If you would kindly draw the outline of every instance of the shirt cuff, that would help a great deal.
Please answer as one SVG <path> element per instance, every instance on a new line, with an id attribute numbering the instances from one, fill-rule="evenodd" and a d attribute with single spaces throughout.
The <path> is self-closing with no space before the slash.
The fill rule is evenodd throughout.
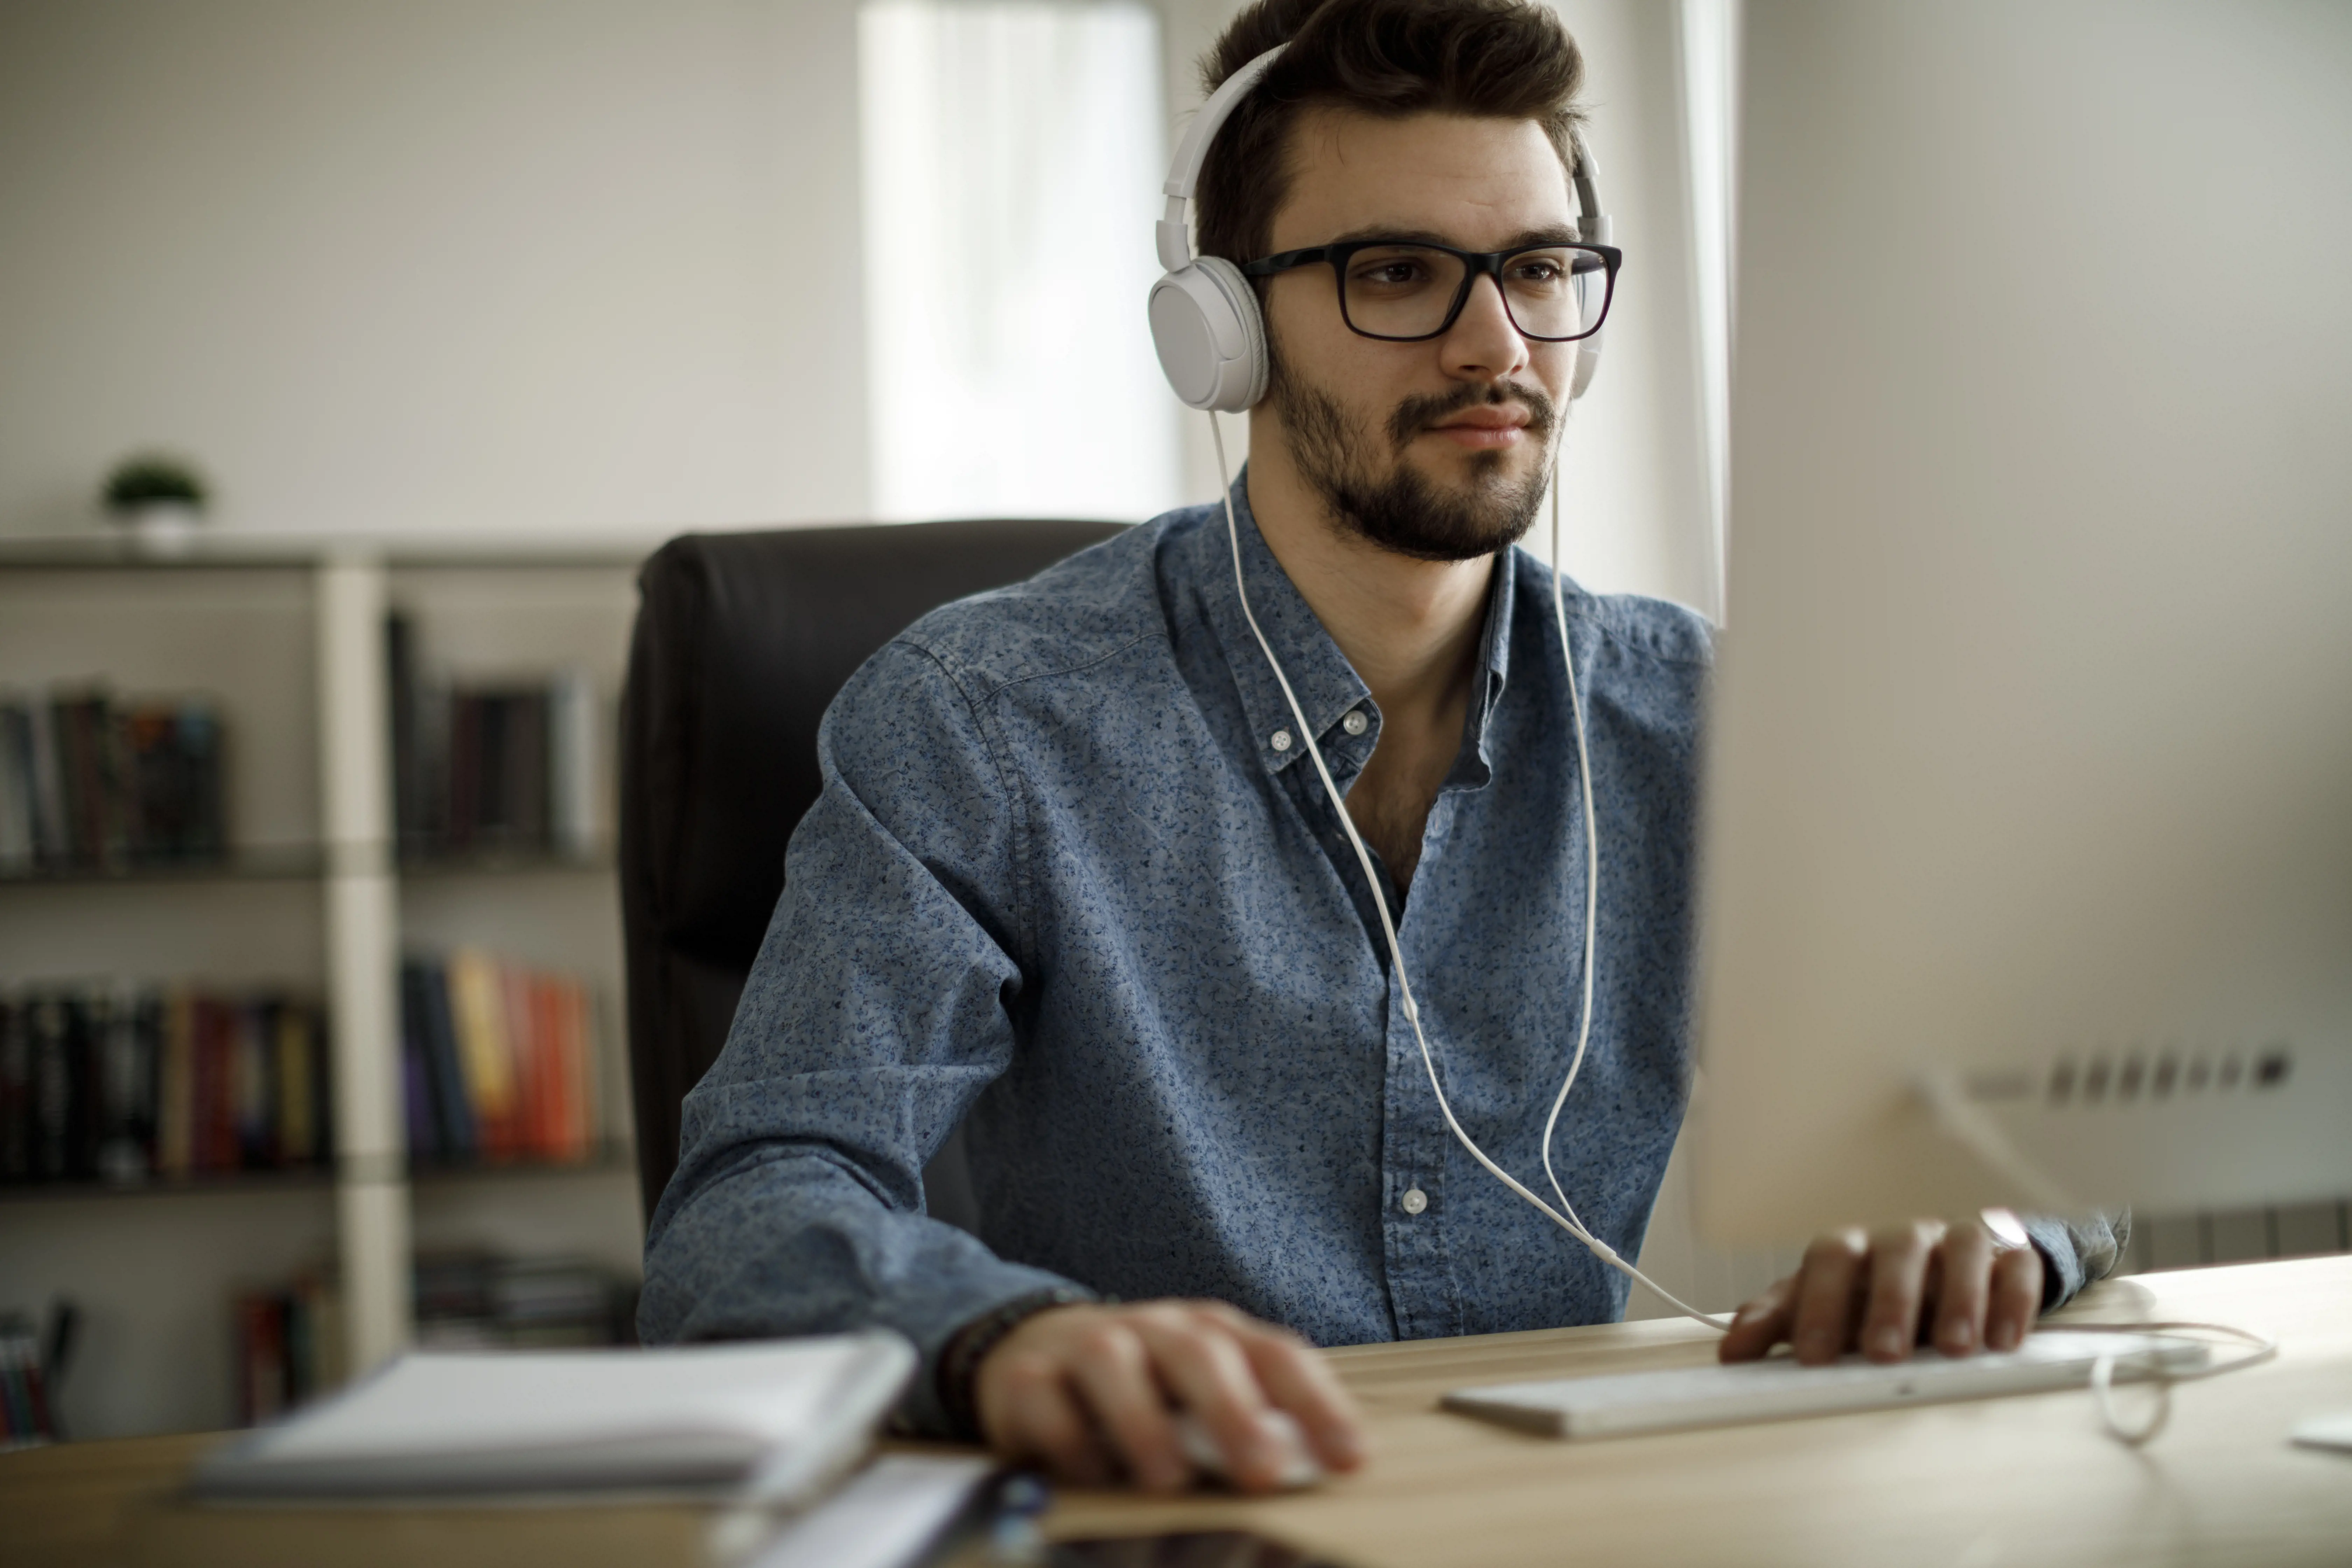
<path id="1" fill-rule="evenodd" d="M 2066 1305 L 2088 1285 L 2113 1273 L 2129 1243 L 2131 1213 L 2126 1209 L 2115 1215 L 2096 1215 L 2077 1222 L 2040 1215 L 2020 1216 L 2027 1235 L 2044 1263 L 2042 1311 L 2046 1314 Z"/>

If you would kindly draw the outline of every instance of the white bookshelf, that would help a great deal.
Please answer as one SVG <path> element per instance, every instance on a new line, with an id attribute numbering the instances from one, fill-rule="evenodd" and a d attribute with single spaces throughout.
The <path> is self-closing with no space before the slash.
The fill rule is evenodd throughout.
<path id="1" fill-rule="evenodd" d="M 223 1425 L 234 1416 L 232 1295 L 325 1261 L 340 1272 L 352 1371 L 375 1365 L 411 1339 L 409 1258 L 421 1247 L 575 1254 L 634 1274 L 642 1228 L 629 1140 L 617 886 L 612 861 L 614 724 L 644 542 L 565 543 L 476 538 L 431 542 L 246 536 L 199 540 L 186 556 L 160 561 L 104 537 L 0 541 L 0 689 L 104 679 L 122 693 L 204 692 L 220 700 L 227 732 L 230 857 L 218 868 L 49 876 L 0 881 L 0 979 L 16 982 L 109 975 L 295 988 L 325 997 L 333 1043 L 336 1162 L 330 1173 L 251 1173 L 179 1186 L 0 1188 L 0 1307 L 37 1308 L 64 1294 L 84 1309 L 84 1339 L 64 1390 L 70 1431 L 87 1436 Z M 567 667 L 593 673 L 605 721 L 598 854 L 403 868 L 394 856 L 383 615 L 394 605 L 411 615 L 435 666 L 467 679 L 536 677 Z M 409 1170 L 401 1089 L 398 956 L 464 943 L 583 975 L 595 997 L 603 1156 L 586 1166 Z"/>

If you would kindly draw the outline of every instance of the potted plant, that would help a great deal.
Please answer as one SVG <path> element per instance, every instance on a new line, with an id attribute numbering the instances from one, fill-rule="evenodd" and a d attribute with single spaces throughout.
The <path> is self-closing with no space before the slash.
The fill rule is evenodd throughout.
<path id="1" fill-rule="evenodd" d="M 188 464 L 173 457 L 150 454 L 132 457 L 117 465 L 107 479 L 102 499 L 108 514 L 143 545 L 169 554 L 184 549 L 201 518 L 209 494 L 203 478 Z"/>

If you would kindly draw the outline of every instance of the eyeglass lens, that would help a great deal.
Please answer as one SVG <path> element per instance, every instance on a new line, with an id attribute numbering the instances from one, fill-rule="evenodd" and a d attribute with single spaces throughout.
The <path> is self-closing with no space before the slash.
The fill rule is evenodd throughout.
<path id="1" fill-rule="evenodd" d="M 1425 337 L 1443 331 L 1469 265 L 1459 257 L 1425 247 L 1397 243 L 1356 251 L 1341 269 L 1341 304 L 1349 326 L 1361 334 L 1404 339 Z M 1587 331 L 1587 312 L 1595 321 L 1605 309 L 1610 284 L 1601 254 L 1576 247 L 1556 247 L 1517 253 L 1502 264 L 1502 294 L 1513 325 L 1526 337 L 1552 340 L 1575 338 Z"/>

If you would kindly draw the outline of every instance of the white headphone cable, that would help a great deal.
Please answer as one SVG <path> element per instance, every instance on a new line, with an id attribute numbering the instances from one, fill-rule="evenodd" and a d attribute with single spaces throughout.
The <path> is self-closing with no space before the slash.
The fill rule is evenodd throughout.
<path id="1" fill-rule="evenodd" d="M 1578 1037 L 1570 1068 L 1548 1116 L 1540 1146 L 1544 1170 L 1563 1211 L 1582 1226 L 1552 1166 L 1551 1152 L 1556 1126 L 1581 1066 L 1589 1041 L 1593 1010 L 1599 868 L 1597 826 L 1586 729 L 1564 609 L 1561 556 L 1561 451 L 1566 442 L 1566 415 L 1562 416 L 1555 447 L 1549 486 L 1550 518 L 1549 539 L 1551 597 L 1568 682 L 1579 763 L 1578 785 L 1588 847 L 1581 987 Z M 1660 1294 L 1687 1313 L 1691 1310 L 1661 1290 Z M 1654 1290 L 1659 1288 L 1639 1275 L 1634 1276 Z"/>
<path id="2" fill-rule="evenodd" d="M 1280 687 L 1325 792 L 1357 857 L 1372 896 L 1391 959 L 1404 1013 L 1412 1028 L 1441 1112 L 1453 1135 L 1481 1167 L 1590 1250 L 1600 1260 L 1650 1289 L 1682 1313 L 1722 1332 L 1727 1326 L 1727 1315 L 1709 1315 L 1688 1305 L 1649 1279 L 1581 1224 L 1552 1176 L 1561 1206 L 1557 1210 L 1496 1164 L 1463 1129 L 1445 1097 L 1402 961 L 1396 931 L 1368 849 L 1325 763 L 1313 729 L 1251 608 L 1243 571 L 1237 521 L 1232 500 L 1232 479 L 1216 414 L 1207 410 L 1219 466 L 1237 593 L 1245 619 Z M 1592 990 L 1593 915 L 1597 909 L 1597 841 L 1593 836 L 1593 808 L 1584 728 L 1572 658 L 1569 653 L 1558 556 L 1558 476 L 1554 468 L 1553 599 L 1570 680 L 1589 847 L 1583 1008 L 1578 1043 L 1570 1071 L 1546 1124 L 1544 1163 L 1549 1176 L 1550 1135 L 1583 1056 L 1590 1028 Z"/>

